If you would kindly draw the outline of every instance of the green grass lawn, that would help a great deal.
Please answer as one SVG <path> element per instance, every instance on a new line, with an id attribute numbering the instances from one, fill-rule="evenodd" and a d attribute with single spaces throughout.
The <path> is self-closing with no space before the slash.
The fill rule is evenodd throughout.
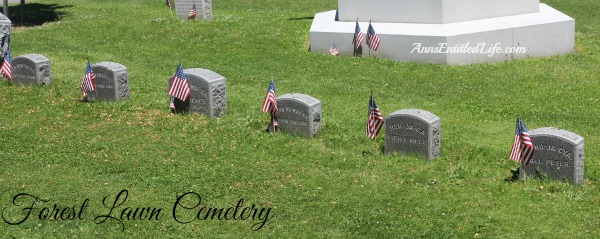
<path id="1" fill-rule="evenodd" d="M 0 206 L 4 220 L 0 222 L 0 237 L 5 238 L 333 238 L 474 238 L 596 238 L 600 236 L 600 148 L 599 103 L 600 19 L 596 15 L 600 2 L 593 0 L 543 1 L 576 19 L 576 53 L 562 56 L 467 66 L 448 66 L 402 63 L 372 58 L 335 57 L 308 52 L 308 32 L 315 13 L 336 9 L 336 0 L 285 1 L 281 0 L 213 0 L 213 21 L 186 21 L 176 20 L 162 0 L 27 0 L 31 20 L 56 19 L 41 25 L 13 26 L 11 40 L 12 57 L 36 52 L 51 60 L 52 85 L 22 88 L 0 80 Z M 562 182 L 530 179 L 510 182 L 511 171 L 518 164 L 508 159 L 517 112 L 522 116 L 529 130 L 542 127 L 559 127 L 585 137 L 585 185 L 577 187 Z M 419 157 L 381 154 L 382 137 L 377 146 L 363 134 L 369 94 L 372 90 L 384 116 L 401 108 L 421 108 L 441 117 L 441 156 L 430 163 Z M 175 72 L 178 62 L 185 68 L 207 68 L 227 78 L 227 113 L 217 120 L 195 114 L 169 114 L 166 79 Z M 310 95 L 322 101 L 323 127 L 316 137 L 309 139 L 289 135 L 264 133 L 270 117 L 259 109 L 268 83 L 274 77 L 278 95 L 297 92 Z M 80 96 L 79 86 L 88 56 L 91 62 L 114 61 L 128 67 L 131 95 L 128 101 L 83 103 L 71 100 Z M 255 231 L 261 221 L 258 214 L 245 220 L 192 220 L 202 208 L 234 208 L 243 198 L 243 207 L 271 209 L 266 225 Z M 136 208 L 161 209 L 159 217 L 121 221 L 96 216 L 125 217 Z M 30 217 L 19 225 L 8 225 L 24 218 L 33 200 L 28 195 L 12 201 L 20 192 L 40 197 Z M 57 206 L 70 220 L 42 219 Z M 185 210 L 199 203 L 194 194 L 186 194 L 173 216 L 177 198 L 191 191 L 202 197 L 199 207 Z M 114 198 L 123 190 L 128 190 L 127 200 Z M 88 198 L 83 215 L 76 215 Z M 120 206 L 109 212 L 114 202 Z M 19 13 L 14 5 L 11 16 Z"/>

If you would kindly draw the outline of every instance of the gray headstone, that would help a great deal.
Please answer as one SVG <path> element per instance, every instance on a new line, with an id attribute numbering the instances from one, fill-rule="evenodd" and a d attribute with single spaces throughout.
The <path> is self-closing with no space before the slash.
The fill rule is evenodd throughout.
<path id="1" fill-rule="evenodd" d="M 190 69 L 184 69 L 184 74 L 188 82 L 190 90 L 190 95 L 188 101 L 181 104 L 176 103 L 177 110 L 196 112 L 207 116 L 211 118 L 219 117 L 225 114 L 227 109 L 226 88 L 226 80 L 223 76 L 208 69 L 196 68 L 192 68 Z M 169 84 L 171 83 L 171 79 L 169 79 Z"/>
<path id="2" fill-rule="evenodd" d="M 93 72 L 96 80 L 95 81 L 96 92 L 90 95 L 97 95 L 98 99 L 105 100 L 119 100 L 128 99 L 130 94 L 128 82 L 128 71 L 126 67 L 118 63 L 112 62 L 99 62 L 91 66 Z"/>
<path id="3" fill-rule="evenodd" d="M 564 180 L 572 184 L 577 185 L 583 184 L 584 174 L 584 139 L 580 136 L 574 133 L 560 129 L 547 127 L 535 129 L 528 132 L 535 149 L 532 159 L 529 165 L 521 165 L 521 170 L 525 171 L 526 175 L 533 176 L 540 176 L 542 173 L 552 179 Z"/>
<path id="4" fill-rule="evenodd" d="M 422 155 L 428 160 L 432 160 L 440 155 L 440 118 L 428 111 L 416 109 L 403 109 L 394 112 L 385 118 L 384 131 L 384 146 L 386 154 L 397 152 L 409 154 L 416 153 Z"/>
<path id="5" fill-rule="evenodd" d="M 11 61 L 12 83 L 14 84 L 18 83 L 26 85 L 49 85 L 51 82 L 51 76 L 50 63 L 49 59 L 42 55 L 36 54 L 28 54 L 26 55 L 18 56 Z"/>
<path id="6" fill-rule="evenodd" d="M 321 102 L 314 97 L 304 94 L 294 93 L 292 94 L 287 94 L 277 97 L 277 104 L 279 112 L 278 115 L 279 130 L 286 133 L 297 134 L 307 137 L 312 137 L 320 130 L 322 122 L 322 117 Z"/>
<path id="7" fill-rule="evenodd" d="M 0 13 L 0 58 L 3 63 L 4 57 L 10 46 L 10 39 L 11 27 L 12 23 L 9 18 L 8 18 L 4 15 Z"/>
<path id="8" fill-rule="evenodd" d="M 176 0 L 175 5 L 176 10 L 176 14 L 179 19 L 186 20 L 188 19 L 188 15 L 194 4 L 195 4 L 196 8 L 196 15 L 195 20 L 212 20 L 212 0 Z"/>

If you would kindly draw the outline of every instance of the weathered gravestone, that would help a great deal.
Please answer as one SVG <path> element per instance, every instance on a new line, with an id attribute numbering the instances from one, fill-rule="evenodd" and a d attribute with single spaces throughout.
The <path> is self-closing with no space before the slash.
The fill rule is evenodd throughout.
<path id="1" fill-rule="evenodd" d="M 533 176 L 538 176 L 545 175 L 550 178 L 555 179 L 564 180 L 572 184 L 577 185 L 583 184 L 584 172 L 584 139 L 580 136 L 574 133 L 560 129 L 547 127 L 535 129 L 528 132 L 535 149 L 533 156 L 529 165 L 521 165 L 521 169 L 526 175 Z"/>
<path id="2" fill-rule="evenodd" d="M 12 23 L 9 18 L 8 18 L 3 14 L 0 13 L 0 62 L 4 62 L 4 57 L 10 46 L 10 39 L 11 27 Z"/>
<path id="3" fill-rule="evenodd" d="M 175 5 L 176 10 L 176 14 L 179 19 L 186 20 L 188 19 L 188 15 L 195 3 L 196 11 L 196 15 L 195 19 L 204 20 L 212 20 L 212 0 L 176 0 Z"/>
<path id="4" fill-rule="evenodd" d="M 307 137 L 312 137 L 321 129 L 322 117 L 321 102 L 314 97 L 304 94 L 294 93 L 292 94 L 286 94 L 277 98 L 279 130 L 286 133 L 297 134 Z"/>
<path id="5" fill-rule="evenodd" d="M 96 80 L 95 81 L 96 92 L 91 94 L 99 99 L 104 100 L 120 100 L 129 98 L 128 71 L 126 67 L 118 63 L 112 62 L 99 62 L 91 66 L 93 72 Z"/>
<path id="6" fill-rule="evenodd" d="M 186 77 L 190 90 L 190 96 L 186 102 L 175 100 L 175 106 L 177 111 L 187 111 L 196 112 L 207 116 L 211 118 L 219 117 L 225 114 L 227 109 L 226 90 L 226 79 L 221 75 L 210 70 L 199 68 L 193 68 L 189 69 L 184 69 L 184 76 Z M 171 77 L 168 82 L 170 84 L 172 79 Z"/>
<path id="7" fill-rule="evenodd" d="M 439 156 L 440 154 L 440 118 L 433 114 L 427 111 L 416 109 L 403 109 L 394 112 L 385 118 L 384 141 L 385 154 L 389 154 L 394 152 L 407 153 L 415 153 L 424 155 L 426 159 L 431 160 Z"/>
<path id="8" fill-rule="evenodd" d="M 51 76 L 50 63 L 49 59 L 42 55 L 36 54 L 28 54 L 26 55 L 18 56 L 11 61 L 11 65 L 12 79 L 13 84 L 18 83 L 26 85 L 34 84 L 35 85 L 49 85 L 51 82 Z"/>

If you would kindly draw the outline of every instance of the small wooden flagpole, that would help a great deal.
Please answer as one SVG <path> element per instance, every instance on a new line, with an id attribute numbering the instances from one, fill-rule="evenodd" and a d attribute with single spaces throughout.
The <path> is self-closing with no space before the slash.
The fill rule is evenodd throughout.
<path id="1" fill-rule="evenodd" d="M 366 39 L 367 41 L 367 45 L 369 48 L 369 58 L 371 55 L 371 51 L 370 40 L 369 29 L 368 27 L 367 29 L 367 35 Z M 371 26 L 371 18 L 369 21 L 369 27 Z"/>
<path id="2" fill-rule="evenodd" d="M 519 164 L 519 178 L 522 178 L 526 183 L 527 179 L 526 174 L 523 169 L 523 163 L 520 159 Z M 518 126 L 516 127 L 519 127 L 519 131 L 520 133 L 521 123 L 521 118 L 519 113 L 517 111 L 517 118 Z M 519 136 L 520 138 L 520 135 Z"/>
<path id="3" fill-rule="evenodd" d="M 94 93 L 95 97 L 94 100 L 97 100 L 98 98 L 97 90 L 96 88 L 95 79 L 92 83 L 94 84 Z M 89 61 L 89 57 L 87 57 L 88 64 L 89 62 L 90 64 L 90 70 L 91 68 L 91 62 Z M 92 75 L 93 74 L 93 70 L 91 70 Z"/>

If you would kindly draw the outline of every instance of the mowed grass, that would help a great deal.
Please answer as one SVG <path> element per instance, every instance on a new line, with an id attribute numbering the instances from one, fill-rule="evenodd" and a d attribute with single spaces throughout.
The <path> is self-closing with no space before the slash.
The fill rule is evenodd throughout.
<path id="1" fill-rule="evenodd" d="M 466 66 L 445 66 L 394 62 L 375 58 L 335 57 L 308 52 L 308 32 L 315 13 L 336 9 L 336 0 L 281 1 L 267 0 L 233 0 L 213 1 L 213 21 L 179 21 L 160 0 L 33 0 L 26 3 L 53 9 L 61 18 L 42 25 L 12 28 L 11 42 L 12 57 L 36 52 L 51 60 L 52 85 L 26 88 L 0 81 L 0 206 L 3 210 L 0 234 L 2 238 L 220 238 L 243 237 L 288 238 L 452 238 L 594 238 L 600 236 L 600 174 L 599 101 L 600 19 L 594 16 L 600 5 L 596 0 L 544 2 L 576 19 L 576 53 L 561 56 Z M 578 187 L 552 180 L 509 180 L 518 164 L 508 159 L 517 112 L 522 116 L 529 130 L 541 127 L 560 127 L 585 137 L 585 183 Z M 368 94 L 372 91 L 384 116 L 403 107 L 428 110 L 441 118 L 441 156 L 431 162 L 412 156 L 381 154 L 382 136 L 375 143 L 364 136 Z M 227 113 L 217 120 L 195 114 L 169 114 L 166 81 L 180 62 L 184 68 L 207 68 L 227 78 Z M 291 135 L 264 133 L 270 117 L 259 110 L 269 79 L 275 78 L 277 94 L 304 93 L 322 100 L 324 126 L 316 137 L 309 139 Z M 129 71 L 131 95 L 128 101 L 81 104 L 71 99 L 80 96 L 79 86 L 87 58 L 93 63 L 110 60 L 125 65 Z M 245 207 L 272 208 L 267 224 L 255 232 L 252 227 L 261 220 L 194 220 L 189 223 L 178 223 L 171 213 L 178 196 L 193 191 L 202 197 L 201 206 L 181 213 L 191 220 L 200 207 L 232 208 L 243 198 Z M 124 208 L 161 208 L 159 220 L 123 220 L 123 226 L 115 218 L 99 224 L 95 217 L 108 214 L 109 207 L 121 190 L 128 190 L 129 198 L 109 215 L 119 218 Z M 79 209 L 86 199 L 90 200 L 82 220 L 39 220 L 41 207 Z M 7 224 L 21 220 L 32 200 L 12 200 L 19 193 L 33 194 L 48 202 L 37 202 L 30 218 L 18 225 Z M 30 17 L 43 18 L 47 13 L 35 10 Z M 187 206 L 195 204 L 190 196 Z"/>

